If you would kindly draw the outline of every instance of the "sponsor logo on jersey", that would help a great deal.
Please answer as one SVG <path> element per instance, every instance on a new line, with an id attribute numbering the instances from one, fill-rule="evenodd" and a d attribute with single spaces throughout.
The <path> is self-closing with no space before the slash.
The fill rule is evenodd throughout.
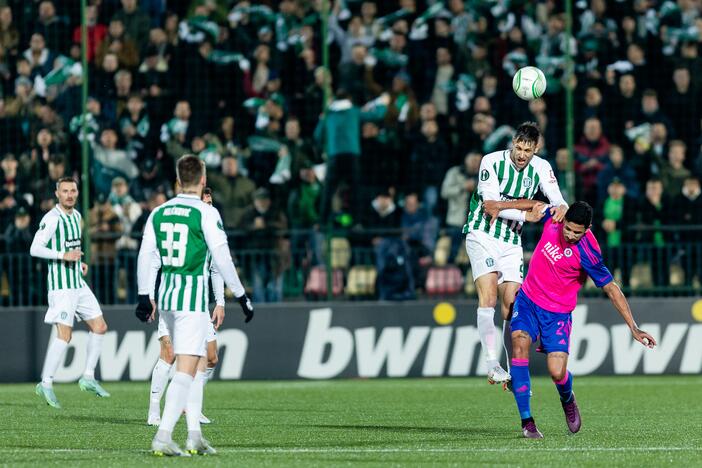
<path id="1" fill-rule="evenodd" d="M 546 242 L 546 243 L 542 249 L 542 251 L 551 262 L 552 264 L 562 259 L 564 255 L 560 251 L 560 247 L 552 244 L 550 242 Z M 572 255 L 572 250 L 571 253 Z"/>
<path id="2" fill-rule="evenodd" d="M 81 245 L 81 240 L 79 239 L 70 239 L 65 241 L 65 247 L 69 249 L 82 246 Z"/>

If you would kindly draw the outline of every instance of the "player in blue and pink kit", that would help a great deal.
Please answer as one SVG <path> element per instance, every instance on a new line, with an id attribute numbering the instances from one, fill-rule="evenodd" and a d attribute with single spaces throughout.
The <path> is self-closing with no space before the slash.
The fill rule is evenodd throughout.
<path id="1" fill-rule="evenodd" d="M 531 258 L 528 273 L 515 300 L 511 325 L 513 350 L 511 373 L 512 387 L 521 418 L 523 434 L 526 438 L 544 438 L 536 426 L 530 410 L 530 397 L 529 352 L 532 342 L 540 339 L 540 350 L 547 354 L 547 366 L 558 391 L 565 414 L 568 427 L 572 433 L 578 432 L 582 423 L 572 387 L 573 377 L 567 368 L 572 323 L 571 314 L 576 305 L 579 290 L 589 276 L 597 286 L 601 287 L 631 330 L 634 339 L 651 348 L 657 343 L 652 336 L 637 327 L 626 299 L 603 262 L 599 246 L 591 231 L 592 209 L 586 202 L 576 202 L 568 209 L 563 223 L 557 223 L 550 219 L 550 210 L 546 212 L 544 230 Z"/>

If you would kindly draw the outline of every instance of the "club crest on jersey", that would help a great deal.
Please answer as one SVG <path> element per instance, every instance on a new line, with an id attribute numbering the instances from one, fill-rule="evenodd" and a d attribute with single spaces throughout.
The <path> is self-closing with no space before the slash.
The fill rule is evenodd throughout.
<path id="1" fill-rule="evenodd" d="M 487 257 L 486 262 L 487 267 L 493 267 L 495 262 L 493 258 L 488 258 Z"/>
<path id="2" fill-rule="evenodd" d="M 563 253 L 565 257 L 570 258 L 573 254 L 572 249 L 568 248 L 566 248 Z"/>
<path id="3" fill-rule="evenodd" d="M 67 319 L 68 315 L 68 313 L 64 311 L 62 312 L 61 313 L 61 319 L 63 320 Z"/>
<path id="4" fill-rule="evenodd" d="M 525 177 L 523 180 L 523 184 L 524 188 L 528 189 L 531 188 L 532 184 L 532 179 L 529 177 Z"/>
<path id="5" fill-rule="evenodd" d="M 480 178 L 481 181 L 485 181 L 489 179 L 489 172 L 485 169 L 481 171 Z"/>

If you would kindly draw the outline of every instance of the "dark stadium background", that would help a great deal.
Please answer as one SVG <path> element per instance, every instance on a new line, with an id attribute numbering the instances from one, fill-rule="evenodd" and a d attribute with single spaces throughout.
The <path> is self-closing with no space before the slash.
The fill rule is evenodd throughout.
<path id="1" fill-rule="evenodd" d="M 413 1 L 270 1 L 266 2 L 133 0 L 87 1 L 87 84 L 81 69 L 81 3 L 74 1 L 6 1 L 0 7 L 0 300 L 4 306 L 41 305 L 46 299 L 44 266 L 26 253 L 39 220 L 54 204 L 53 182 L 63 174 L 80 178 L 91 269 L 89 281 L 103 304 L 135 302 L 135 258 L 142 227 L 150 209 L 174 194 L 174 160 L 186 152 L 198 154 L 206 163 L 216 205 L 222 213 L 236 263 L 255 302 L 328 298 L 361 299 L 472 298 L 472 280 L 460 233 L 481 155 L 506 147 L 515 126 L 526 120 L 538 121 L 546 138 L 539 154 L 549 160 L 568 200 L 585 199 L 596 208 L 595 230 L 607 261 L 628 294 L 693 295 L 699 292 L 702 263 L 699 230 L 702 202 L 697 178 L 702 170 L 699 93 L 702 75 L 700 12 L 696 2 L 591 1 L 569 2 Z M 542 101 L 520 101 L 510 90 L 513 71 L 529 63 L 543 69 L 549 85 Z M 324 109 L 343 93 L 368 121 L 345 120 Z M 527 257 L 539 230 L 530 225 L 525 236 Z M 323 141 L 318 130 L 326 126 L 337 137 Z"/>

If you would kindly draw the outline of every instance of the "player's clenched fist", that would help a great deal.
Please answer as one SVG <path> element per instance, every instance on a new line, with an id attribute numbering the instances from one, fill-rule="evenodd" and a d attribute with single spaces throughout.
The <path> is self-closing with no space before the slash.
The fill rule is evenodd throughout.
<path id="1" fill-rule="evenodd" d="M 242 296 L 237 298 L 238 301 L 246 318 L 245 319 L 245 323 L 251 321 L 254 315 L 254 309 L 251 301 L 249 297 L 245 294 Z"/>
<path id="2" fill-rule="evenodd" d="M 135 312 L 136 317 L 143 322 L 148 322 L 152 321 L 155 315 L 156 307 L 155 302 L 146 295 L 138 295 L 138 301 L 137 306 Z"/>
<path id="3" fill-rule="evenodd" d="M 63 260 L 66 261 L 71 262 L 75 262 L 80 260 L 83 254 L 81 250 L 79 249 L 74 249 L 76 250 L 71 250 L 64 253 L 63 256 Z"/>

